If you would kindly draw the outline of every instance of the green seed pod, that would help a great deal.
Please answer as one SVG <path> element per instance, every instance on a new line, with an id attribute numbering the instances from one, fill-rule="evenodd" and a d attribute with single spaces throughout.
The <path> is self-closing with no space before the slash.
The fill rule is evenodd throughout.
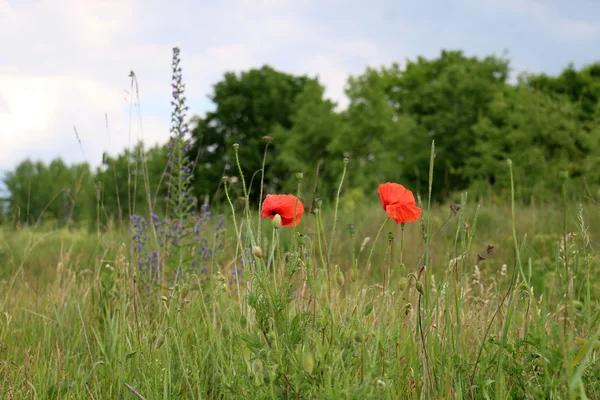
<path id="1" fill-rule="evenodd" d="M 273 226 L 276 230 L 277 229 L 281 228 L 282 224 L 282 219 L 280 215 L 279 214 L 275 214 L 272 221 L 273 221 Z"/>
<path id="2" fill-rule="evenodd" d="M 417 281 L 416 284 L 416 288 L 418 292 L 422 295 L 424 295 L 424 287 L 422 282 L 421 281 Z"/>
<path id="3" fill-rule="evenodd" d="M 241 329 L 245 329 L 247 325 L 247 319 L 245 315 L 242 315 L 240 318 L 240 326 L 243 328 Z"/>
<path id="4" fill-rule="evenodd" d="M 302 361 L 303 366 L 305 370 L 308 374 L 312 374 L 312 373 L 314 369 L 314 358 L 311 352 L 306 350 L 303 354 Z"/>
<path id="5" fill-rule="evenodd" d="M 559 172 L 559 178 L 562 180 L 567 180 L 569 177 L 569 172 L 565 170 Z"/>
<path id="6" fill-rule="evenodd" d="M 341 270 L 336 266 L 336 269 L 335 280 L 338 286 L 343 286 L 344 282 L 344 276 Z"/>
<path id="7" fill-rule="evenodd" d="M 349 230 L 350 235 L 353 236 L 356 232 L 356 228 L 355 224 L 349 224 L 348 228 Z"/>
<path id="8" fill-rule="evenodd" d="M 234 149 L 237 150 L 239 149 L 239 145 L 238 143 L 234 143 L 233 146 Z"/>
<path id="9" fill-rule="evenodd" d="M 296 178 L 299 182 L 300 181 L 303 179 L 303 172 L 299 171 L 296 174 Z"/>

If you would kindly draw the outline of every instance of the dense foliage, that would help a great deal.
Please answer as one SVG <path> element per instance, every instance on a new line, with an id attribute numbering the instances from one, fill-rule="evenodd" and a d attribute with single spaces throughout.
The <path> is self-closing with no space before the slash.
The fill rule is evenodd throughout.
<path id="1" fill-rule="evenodd" d="M 443 51 L 437 58 L 408 61 L 403 69 L 396 64 L 378 69 L 368 68 L 362 75 L 349 77 L 346 89 L 349 105 L 343 110 L 324 96 L 325 89 L 317 78 L 293 75 L 265 66 L 237 74 L 229 72 L 214 86 L 211 98 L 215 106 L 214 110 L 192 119 L 193 192 L 198 209 L 203 203 L 217 204 L 224 200 L 221 176 L 229 174 L 237 178 L 232 143 L 241 143 L 239 151 L 251 201 L 256 201 L 261 193 L 260 183 L 264 172 L 263 194 L 295 189 L 295 172 L 302 171 L 306 177 L 305 193 L 326 199 L 334 198 L 344 156 L 349 159 L 346 201 L 356 203 L 380 181 L 403 181 L 421 195 L 426 194 L 431 141 L 435 139 L 436 153 L 433 195 L 436 200 L 457 199 L 457 193 L 468 189 L 470 198 L 504 196 L 508 185 L 505 169 L 499 167 L 508 157 L 514 161 L 518 200 L 525 203 L 553 200 L 559 185 L 557 178 L 559 171 L 566 169 L 571 177 L 569 195 L 581 197 L 596 194 L 600 181 L 597 165 L 600 157 L 600 62 L 577 70 L 569 65 L 560 75 L 524 74 L 515 85 L 508 82 L 510 66 L 506 60 L 493 56 L 483 58 L 467 57 L 460 51 Z M 9 195 L 0 209 L 2 220 L 23 223 L 77 224 L 98 228 L 121 223 L 134 213 L 164 209 L 167 186 L 164 177 L 169 150 L 165 139 L 165 145 L 149 149 L 139 146 L 114 157 L 106 155 L 101 166 L 93 172 L 87 164 L 67 166 L 60 158 L 48 164 L 26 160 L 5 175 Z M 242 187 L 233 185 L 231 189 L 232 196 L 243 197 Z"/>

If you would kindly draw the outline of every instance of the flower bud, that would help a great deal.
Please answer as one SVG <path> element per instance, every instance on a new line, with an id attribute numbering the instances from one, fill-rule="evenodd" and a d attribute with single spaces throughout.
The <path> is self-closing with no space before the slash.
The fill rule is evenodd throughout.
<path id="1" fill-rule="evenodd" d="M 312 374 L 312 373 L 314 369 L 314 358 L 311 352 L 307 351 L 306 350 L 303 354 L 302 361 L 303 366 L 305 370 L 308 374 Z"/>
<path id="2" fill-rule="evenodd" d="M 371 302 L 366 305 L 364 310 L 363 313 L 364 316 L 367 316 L 372 312 L 373 308 L 373 303 Z"/>
<path id="3" fill-rule="evenodd" d="M 267 135 L 262 137 L 262 140 L 264 144 L 268 144 L 270 143 L 272 139 L 272 135 Z"/>
<path id="4" fill-rule="evenodd" d="M 356 232 L 356 228 L 355 224 L 349 224 L 348 228 L 349 230 L 350 235 L 353 236 Z"/>
<path id="5" fill-rule="evenodd" d="M 564 170 L 559 172 L 559 177 L 560 179 L 565 181 L 569 178 L 569 174 L 568 171 Z"/>
<path id="6" fill-rule="evenodd" d="M 335 276 L 335 280 L 338 286 L 342 286 L 344 283 L 344 276 L 341 270 L 340 271 L 338 267 Z"/>
<path id="7" fill-rule="evenodd" d="M 418 292 L 422 295 L 424 295 L 424 287 L 422 282 L 421 281 L 417 281 L 416 284 L 416 288 Z"/>
<path id="8" fill-rule="evenodd" d="M 277 229 L 281 228 L 282 224 L 282 219 L 280 215 L 279 214 L 275 214 L 273 218 L 273 227 Z"/>
<path id="9" fill-rule="evenodd" d="M 349 161 L 349 158 L 348 157 L 344 157 L 343 162 L 345 166 L 348 165 Z"/>
<path id="10" fill-rule="evenodd" d="M 234 143 L 233 146 L 234 150 L 238 150 L 239 149 L 239 145 L 238 143 Z"/>
<path id="11" fill-rule="evenodd" d="M 259 257 L 257 258 L 262 258 L 262 249 L 258 246 L 254 246 L 253 248 L 253 252 L 254 256 Z"/>
<path id="12" fill-rule="evenodd" d="M 352 282 L 356 282 L 358 278 L 358 273 L 357 268 L 353 268 L 351 271 L 351 276 L 350 274 L 351 280 Z"/>

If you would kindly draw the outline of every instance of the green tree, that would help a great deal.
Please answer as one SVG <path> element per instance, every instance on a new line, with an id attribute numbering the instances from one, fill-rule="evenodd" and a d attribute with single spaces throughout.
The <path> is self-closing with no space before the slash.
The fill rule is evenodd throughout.
<path id="1" fill-rule="evenodd" d="M 420 128 L 415 134 L 408 137 L 406 142 L 397 145 L 405 155 L 404 162 L 413 168 L 406 168 L 407 179 L 419 182 L 421 188 L 427 187 L 431 141 L 435 140 L 436 149 L 435 170 L 433 186 L 434 195 L 442 197 L 453 191 L 464 189 L 469 183 L 462 171 L 475 143 L 475 138 L 472 129 L 482 115 L 486 115 L 490 103 L 494 98 L 495 93 L 504 88 L 510 66 L 506 60 L 491 56 L 481 59 L 474 57 L 467 57 L 460 51 L 443 51 L 438 58 L 430 60 L 420 57 L 415 61 L 408 61 L 405 69 L 401 71 L 397 64 L 385 71 L 388 101 L 395 108 L 397 115 L 407 115 L 414 119 Z"/>
<path id="2" fill-rule="evenodd" d="M 89 199 L 96 206 L 96 219 L 100 220 L 101 226 L 110 223 L 126 224 L 130 215 L 135 214 L 147 215 L 151 212 L 164 211 L 167 179 L 164 174 L 168 161 L 166 146 L 155 146 L 145 151 L 142 143 L 138 143 L 133 150 L 126 149 L 115 157 L 105 154 L 102 165 L 98 169 L 95 176 L 96 193 Z"/>
<path id="3" fill-rule="evenodd" d="M 348 108 L 344 113 L 344 119 L 345 123 L 342 130 L 332 138 L 331 149 L 336 154 L 346 154 L 351 160 L 349 167 L 349 184 L 353 187 L 368 191 L 376 189 L 378 184 L 388 181 L 405 182 L 407 168 L 411 168 L 405 161 L 407 149 L 405 144 L 409 138 L 419 135 L 420 129 L 413 118 L 409 115 L 399 113 L 386 92 L 392 78 L 386 69 L 379 71 L 369 68 L 365 73 L 357 77 L 350 77 L 346 91 L 350 101 Z"/>
<path id="4" fill-rule="evenodd" d="M 293 193 L 296 189 L 295 171 L 301 171 L 304 175 L 304 192 L 308 193 L 316 189 L 317 197 L 331 197 L 342 169 L 343 152 L 331 145 L 333 138 L 337 138 L 343 135 L 344 122 L 341 115 L 335 112 L 336 104 L 330 100 L 324 98 L 325 88 L 316 81 L 309 81 L 305 86 L 303 91 L 296 97 L 292 107 L 291 126 L 288 130 L 279 124 L 273 130 L 274 141 L 278 144 L 275 156 L 277 161 L 287 169 L 282 175 L 283 191 Z"/>
<path id="5" fill-rule="evenodd" d="M 225 74 L 223 79 L 215 85 L 211 98 L 216 107 L 214 111 L 209 112 L 202 118 L 196 118 L 192 135 L 194 139 L 193 154 L 197 156 L 195 189 L 198 196 L 213 195 L 220 184 L 222 175 L 238 175 L 233 156 L 232 144 L 236 143 L 240 144 L 239 152 L 244 175 L 251 193 L 251 198 L 255 200 L 259 194 L 259 179 L 255 177 L 251 186 L 250 182 L 255 173 L 261 169 L 264 150 L 263 137 L 272 134 L 275 127 L 279 126 L 285 130 L 292 128 L 292 117 L 296 97 L 303 91 L 306 84 L 315 80 L 305 76 L 295 76 L 278 71 L 268 66 L 257 69 L 253 69 L 237 74 L 229 72 Z M 291 171 L 275 157 L 270 156 L 267 160 L 265 171 L 265 183 L 271 192 L 281 189 L 282 178 Z M 279 144 L 275 140 L 270 146 L 271 152 L 277 152 Z"/>
<path id="6" fill-rule="evenodd" d="M 8 213 L 22 224 L 28 224 L 49 222 L 62 226 L 70 224 L 74 221 L 85 218 L 89 212 L 86 200 L 90 190 L 89 182 L 91 172 L 87 163 L 67 166 L 62 159 L 58 158 L 53 160 L 47 165 L 40 161 L 34 162 L 28 159 L 20 163 L 14 170 L 7 173 L 4 182 L 10 194 L 8 200 Z"/>
<path id="7" fill-rule="evenodd" d="M 600 61 L 592 64 L 588 65 L 577 71 L 572 64 L 563 70 L 559 76 L 550 76 L 546 74 L 525 74 L 521 80 L 521 84 L 527 85 L 541 90 L 545 93 L 550 94 L 567 96 L 577 107 L 577 117 L 579 121 L 583 122 L 585 127 L 589 130 L 594 128 L 593 124 L 597 107 L 600 101 Z"/>
<path id="8" fill-rule="evenodd" d="M 476 142 L 465 169 L 465 176 L 472 181 L 471 189 L 478 194 L 493 192 L 499 194 L 508 190 L 510 184 L 505 161 L 510 158 L 513 162 L 517 191 L 522 201 L 527 202 L 550 195 L 556 201 L 555 193 L 560 193 L 559 171 L 567 170 L 572 178 L 571 184 L 581 189 L 582 178 L 591 172 L 586 165 L 586 157 L 597 144 L 589 140 L 589 136 L 577 122 L 577 107 L 566 98 L 557 98 L 525 86 L 516 88 L 508 87 L 496 95 L 487 116 L 482 117 L 472 130 L 476 136 Z M 572 190 L 580 195 L 583 190 Z"/>

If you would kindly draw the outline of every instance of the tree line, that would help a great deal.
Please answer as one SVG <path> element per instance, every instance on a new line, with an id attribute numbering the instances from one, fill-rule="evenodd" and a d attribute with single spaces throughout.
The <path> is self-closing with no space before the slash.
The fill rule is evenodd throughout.
<path id="1" fill-rule="evenodd" d="M 195 160 L 193 187 L 197 203 L 219 204 L 223 201 L 222 178 L 228 175 L 232 181 L 239 180 L 232 144 L 239 143 L 239 156 L 252 201 L 257 201 L 264 181 L 263 193 L 296 192 L 296 171 L 302 171 L 304 176 L 303 195 L 331 199 L 335 194 L 345 158 L 350 159 L 343 198 L 350 204 L 360 204 L 381 182 L 389 181 L 402 182 L 424 198 L 427 194 L 432 141 L 436 141 L 432 191 L 436 200 L 447 201 L 468 190 L 470 198 L 504 198 L 510 183 L 506 165 L 507 158 L 513 161 L 518 199 L 524 203 L 559 201 L 561 171 L 569 171 L 569 196 L 580 199 L 597 195 L 600 182 L 600 61 L 577 69 L 571 64 L 555 77 L 545 74 L 521 74 L 516 83 L 509 83 L 510 65 L 508 60 L 496 56 L 468 57 L 461 51 L 444 51 L 436 58 L 408 60 L 402 69 L 398 63 L 377 68 L 368 67 L 360 76 L 349 76 L 345 90 L 349 103 L 343 111 L 324 95 L 325 89 L 317 77 L 289 74 L 266 65 L 239 73 L 227 72 L 212 88 L 210 98 L 215 106 L 214 110 L 192 119 L 190 156 Z M 10 193 L 0 206 L 0 221 L 15 223 L 88 224 L 97 228 L 123 224 L 131 213 L 149 212 L 164 207 L 165 173 L 169 152 L 166 144 L 147 149 L 142 143 L 115 156 L 105 154 L 101 165 L 93 171 L 87 163 L 67 165 L 59 158 L 47 164 L 26 159 L 7 173 L 4 182 Z M 241 188 L 232 185 L 234 197 L 241 197 Z"/>

